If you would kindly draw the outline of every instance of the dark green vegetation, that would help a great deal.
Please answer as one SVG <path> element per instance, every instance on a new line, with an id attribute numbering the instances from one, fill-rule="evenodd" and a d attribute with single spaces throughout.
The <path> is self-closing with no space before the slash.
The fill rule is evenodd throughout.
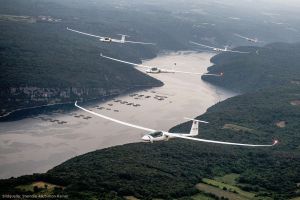
<path id="1" fill-rule="evenodd" d="M 260 48 L 258 47 L 243 47 L 242 50 L 252 52 L 249 54 L 223 53 L 212 58 L 213 66 L 209 68 L 209 72 L 217 72 L 224 71 L 224 76 L 222 79 L 213 77 L 203 77 L 203 79 L 210 82 L 242 93 L 252 91 L 256 91 L 263 88 L 272 88 L 283 85 L 287 85 L 291 83 L 300 85 L 300 43 L 293 44 L 281 43 L 273 43 Z"/>

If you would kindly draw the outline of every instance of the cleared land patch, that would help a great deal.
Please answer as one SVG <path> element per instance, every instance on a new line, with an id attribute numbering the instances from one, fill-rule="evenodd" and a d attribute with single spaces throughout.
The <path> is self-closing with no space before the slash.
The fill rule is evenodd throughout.
<path id="1" fill-rule="evenodd" d="M 300 85 L 300 81 L 294 80 L 292 80 L 291 83 L 293 84 Z"/>
<path id="2" fill-rule="evenodd" d="M 35 187 L 41 190 L 41 192 L 48 192 L 46 193 L 50 192 L 50 193 L 56 188 L 64 189 L 64 187 L 57 185 L 51 184 L 46 182 L 40 181 L 36 182 L 34 182 L 30 184 L 17 186 L 16 188 L 20 190 L 27 191 L 29 191 L 34 192 L 35 188 L 34 190 Z"/>
<path id="3" fill-rule="evenodd" d="M 238 194 L 236 194 L 232 192 L 226 191 L 217 187 L 216 187 L 202 183 L 200 183 L 196 185 L 196 188 L 201 191 L 206 193 L 210 193 L 215 195 L 216 196 L 220 198 L 223 197 L 227 198 L 231 200 L 247 200 L 249 199 Z"/>
<path id="4" fill-rule="evenodd" d="M 237 181 L 236 183 L 236 178 L 237 180 L 240 176 L 239 174 L 231 173 L 232 174 L 227 174 L 221 177 L 216 177 L 214 178 L 216 181 L 231 185 L 236 185 Z"/>
<path id="5" fill-rule="evenodd" d="M 295 197 L 297 198 L 289 199 L 292 200 L 300 200 L 300 197 Z"/>
<path id="6" fill-rule="evenodd" d="M 125 196 L 123 197 L 127 200 L 139 200 L 139 199 L 133 196 Z"/>
<path id="7" fill-rule="evenodd" d="M 242 190 L 238 187 L 233 185 L 224 183 L 211 179 L 204 178 L 203 180 L 202 178 L 203 183 L 205 183 L 212 186 L 217 187 L 219 189 L 227 191 L 227 192 L 235 194 L 236 193 L 240 196 L 241 196 L 247 199 L 250 199 L 255 197 L 255 194 L 250 192 L 247 192 Z"/>
<path id="8" fill-rule="evenodd" d="M 195 195 L 191 197 L 191 199 L 196 200 L 215 200 L 215 198 L 207 196 L 204 194 L 200 194 L 202 193 Z"/>
<path id="9" fill-rule="evenodd" d="M 300 100 L 294 100 L 289 103 L 294 106 L 299 106 L 300 104 Z"/>
<path id="10" fill-rule="evenodd" d="M 276 125 L 277 127 L 282 128 L 286 127 L 286 122 L 284 121 L 280 121 L 276 123 Z"/>
<path id="11" fill-rule="evenodd" d="M 245 127 L 233 124 L 225 124 L 223 127 L 223 129 L 227 129 L 237 132 L 244 132 L 255 133 L 255 130 Z"/>

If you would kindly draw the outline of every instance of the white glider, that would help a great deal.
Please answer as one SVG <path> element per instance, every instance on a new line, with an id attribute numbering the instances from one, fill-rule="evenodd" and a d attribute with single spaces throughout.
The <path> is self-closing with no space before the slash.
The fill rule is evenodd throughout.
<path id="1" fill-rule="evenodd" d="M 213 51 L 220 52 L 225 52 L 240 53 L 251 53 L 249 52 L 245 52 L 230 50 L 226 47 L 224 49 L 213 47 L 206 45 L 190 41 L 190 43 L 200 46 L 201 46 L 212 49 Z"/>
<path id="2" fill-rule="evenodd" d="M 172 138 L 179 138 L 197 141 L 202 142 L 219 144 L 232 145 L 238 146 L 259 147 L 270 147 L 275 145 L 279 142 L 276 140 L 272 143 L 274 144 L 264 145 L 248 144 L 219 141 L 202 139 L 198 138 L 193 138 L 193 136 L 197 136 L 199 132 L 198 127 L 200 122 L 201 123 L 209 123 L 209 122 L 193 119 L 187 118 L 185 118 L 193 121 L 191 129 L 189 134 L 183 133 L 171 133 L 164 131 L 158 131 L 154 129 L 147 128 L 122 121 L 103 115 L 84 108 L 78 105 L 76 100 L 75 105 L 75 106 L 82 110 L 99 117 L 118 123 L 127 126 L 138 129 L 150 132 L 142 137 L 141 139 L 145 142 L 149 142 L 153 143 L 155 141 L 167 141 Z"/>
<path id="3" fill-rule="evenodd" d="M 127 37 L 129 36 L 122 34 L 118 34 L 121 35 L 121 39 L 120 40 L 118 39 L 112 39 L 114 38 L 100 36 L 87 33 L 72 29 L 71 29 L 67 27 L 67 30 L 81 34 L 93 37 L 100 38 L 98 39 L 102 42 L 106 42 L 111 43 L 109 42 L 119 43 L 123 43 L 121 44 L 127 43 L 140 44 L 151 45 L 155 45 L 155 43 L 152 43 L 138 42 L 126 40 L 126 36 Z"/>
<path id="4" fill-rule="evenodd" d="M 260 41 L 256 38 L 250 38 L 237 34 L 233 34 L 236 36 L 251 42 L 258 43 L 259 42 L 263 42 L 261 41 Z"/>
<path id="5" fill-rule="evenodd" d="M 162 69 L 162 68 L 148 66 L 140 64 L 138 64 L 122 60 L 121 60 L 114 58 L 106 56 L 104 56 L 101 52 L 100 56 L 104 58 L 119 62 L 131 65 L 138 67 L 141 67 L 146 69 L 146 73 L 178 73 L 193 74 L 197 75 L 214 76 L 223 76 L 223 73 L 217 74 L 208 74 L 192 72 L 179 71 L 175 70 Z"/>

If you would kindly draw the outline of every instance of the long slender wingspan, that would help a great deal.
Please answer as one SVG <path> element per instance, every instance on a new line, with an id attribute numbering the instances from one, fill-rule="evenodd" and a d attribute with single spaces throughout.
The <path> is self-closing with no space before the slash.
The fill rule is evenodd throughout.
<path id="1" fill-rule="evenodd" d="M 121 60 L 106 56 L 104 56 L 101 52 L 100 56 L 104 58 L 105 58 L 119 62 L 132 65 L 139 67 L 141 67 L 149 69 L 152 67 L 148 66 L 147 66 L 139 64 L 133 63 L 126 61 Z"/>
<path id="2" fill-rule="evenodd" d="M 165 133 L 168 135 L 172 137 L 175 137 L 185 139 L 197 141 L 209 143 L 221 144 L 230 145 L 240 146 L 257 147 L 270 147 L 276 145 L 278 142 L 276 139 L 273 144 L 267 145 L 262 145 L 250 144 L 236 143 L 220 141 L 210 140 L 203 139 L 190 137 L 184 136 L 179 134 Z"/>
<path id="3" fill-rule="evenodd" d="M 251 52 L 244 52 L 231 50 L 226 50 L 226 52 L 240 53 L 243 53 L 246 54 Z"/>
<path id="4" fill-rule="evenodd" d="M 210 74 L 206 73 L 208 74 L 203 73 L 189 72 L 182 71 L 172 70 L 165 70 L 167 71 L 175 73 L 179 73 L 192 74 L 198 75 L 213 76 L 221 76 L 224 74 Z"/>
<path id="5" fill-rule="evenodd" d="M 98 38 L 104 38 L 104 37 L 91 34 L 79 31 L 72 29 L 71 29 L 67 27 L 67 30 L 75 32 L 81 34 L 90 36 Z"/>
<path id="6" fill-rule="evenodd" d="M 189 74 L 200 75 L 215 76 L 222 76 L 222 74 L 207 74 L 203 73 L 191 72 L 180 71 L 174 70 L 170 70 L 160 69 L 164 72 L 175 73 L 182 73 Z"/>
<path id="7" fill-rule="evenodd" d="M 236 51 L 225 49 L 218 49 L 221 51 L 226 52 L 241 53 L 249 53 L 251 52 L 246 52 Z M 198 45 L 209 48 L 213 49 L 217 49 L 219 48 L 209 46 L 194 42 L 190 41 L 190 43 Z"/>
<path id="8" fill-rule="evenodd" d="M 224 75 L 223 71 L 222 73 L 218 74 L 212 74 L 206 73 L 208 74 L 203 74 L 203 76 L 218 76 L 219 77 Z"/>
<path id="9" fill-rule="evenodd" d="M 263 41 L 258 41 L 258 39 L 254 38 L 249 38 L 238 34 L 234 34 L 234 35 L 243 39 L 245 39 L 252 42 L 259 43 L 257 42 L 261 42 Z"/>
<path id="10" fill-rule="evenodd" d="M 132 127 L 134 128 L 143 130 L 151 132 L 155 132 L 156 130 L 136 125 L 125 122 L 115 119 L 112 118 L 95 112 L 89 110 L 82 107 L 77 104 L 77 100 L 75 103 L 76 108 L 77 107 L 80 108 L 80 109 L 85 111 L 96 116 L 112 121 L 126 126 Z"/>
<path id="11" fill-rule="evenodd" d="M 238 34 L 234 34 L 235 36 L 245 39 L 251 39 Z"/>
<path id="12" fill-rule="evenodd" d="M 213 47 L 202 44 L 191 41 L 190 42 L 190 43 L 201 46 L 213 49 L 217 48 L 215 47 Z"/>
<path id="13" fill-rule="evenodd" d="M 138 42 L 125 40 L 124 42 L 127 43 L 139 44 L 152 45 L 157 45 L 154 43 L 150 43 L 142 42 Z"/>

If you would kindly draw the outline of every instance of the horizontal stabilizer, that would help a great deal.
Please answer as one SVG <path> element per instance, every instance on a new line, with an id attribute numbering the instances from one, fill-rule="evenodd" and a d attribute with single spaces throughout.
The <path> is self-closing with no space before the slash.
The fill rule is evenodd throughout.
<path id="1" fill-rule="evenodd" d="M 195 119 L 192 118 L 184 117 L 184 119 L 191 120 L 203 123 L 209 123 L 209 122 Z"/>

